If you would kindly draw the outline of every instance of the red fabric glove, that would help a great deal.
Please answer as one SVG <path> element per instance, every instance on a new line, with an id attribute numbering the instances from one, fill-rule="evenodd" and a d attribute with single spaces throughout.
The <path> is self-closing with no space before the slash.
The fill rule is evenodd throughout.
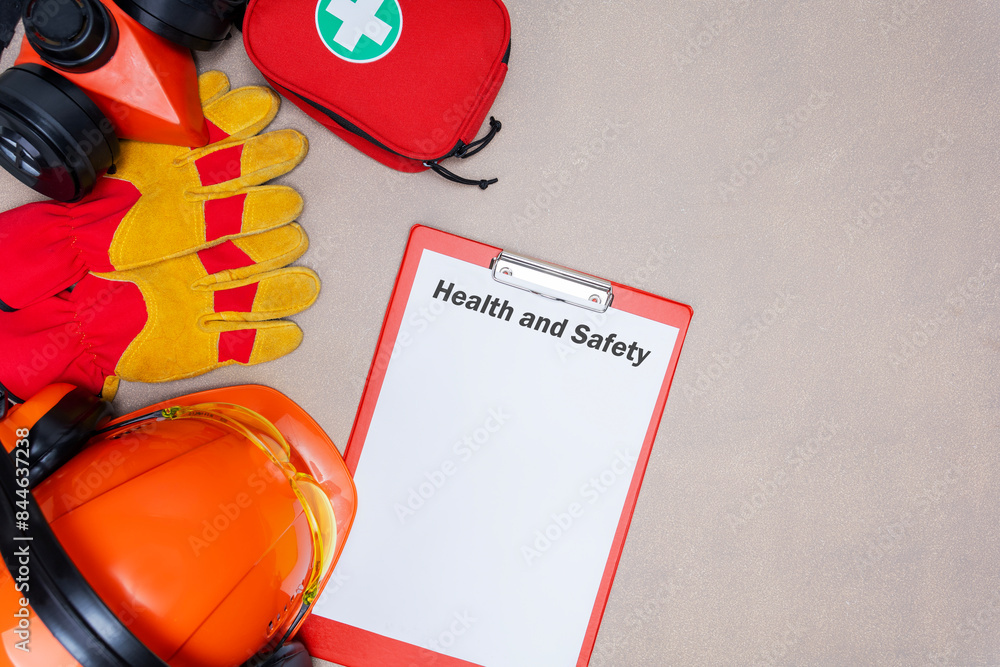
<path id="1" fill-rule="evenodd" d="M 115 367 L 130 342 L 143 329 L 147 316 L 141 293 L 135 284 L 108 281 L 94 276 L 85 276 L 75 288 L 15 312 L 0 314 L 0 383 L 17 399 L 26 400 L 50 383 L 65 382 L 87 389 L 96 395 L 101 393 L 107 376 L 112 375 Z"/>
<path id="2" fill-rule="evenodd" d="M 0 214 L 0 310 L 15 310 L 28 306 L 71 287 L 91 270 L 100 272 L 114 270 L 108 257 L 108 249 L 119 222 L 138 200 L 139 192 L 127 182 L 103 178 L 98 180 L 95 190 L 80 202 L 69 204 L 48 201 L 30 204 Z"/>

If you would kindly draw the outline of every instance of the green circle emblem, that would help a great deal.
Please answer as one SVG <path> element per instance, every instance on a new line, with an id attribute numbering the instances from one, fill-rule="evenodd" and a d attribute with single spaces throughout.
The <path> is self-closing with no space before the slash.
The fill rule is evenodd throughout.
<path id="1" fill-rule="evenodd" d="M 396 46 L 402 29 L 402 13 L 398 0 L 318 0 L 316 21 L 319 34 L 326 47 L 337 56 L 349 62 L 362 63 L 373 62 L 385 56 Z"/>

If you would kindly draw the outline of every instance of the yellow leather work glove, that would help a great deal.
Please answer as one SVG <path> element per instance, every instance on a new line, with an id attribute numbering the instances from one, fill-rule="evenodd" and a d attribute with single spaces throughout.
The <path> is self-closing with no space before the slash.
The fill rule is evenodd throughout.
<path id="1" fill-rule="evenodd" d="M 274 118 L 280 105 L 279 96 L 269 88 L 253 86 L 231 90 L 228 78 L 222 72 L 206 72 L 199 79 L 201 97 L 210 132 L 210 144 L 196 149 L 123 140 L 116 173 L 100 179 L 94 191 L 77 203 L 39 202 L 0 214 L 0 309 L 20 309 L 54 295 L 78 282 L 88 272 L 127 270 L 195 252 L 230 240 L 284 226 L 297 218 L 302 209 L 302 199 L 293 188 L 263 184 L 293 169 L 307 154 L 308 142 L 300 132 L 288 129 L 259 134 Z"/>
<path id="2" fill-rule="evenodd" d="M 309 243 L 300 225 L 292 223 L 274 230 L 229 241 L 201 251 L 131 270 L 88 274 L 70 290 L 15 312 L 1 314 L 0 341 L 6 352 L 0 360 L 0 381 L 16 396 L 27 396 L 55 381 L 70 382 L 111 400 L 117 391 L 120 378 L 142 382 L 161 382 L 198 375 L 225 365 L 262 363 L 293 351 L 299 344 L 303 334 L 295 323 L 281 319 L 308 308 L 319 296 L 319 277 L 307 267 L 286 267 L 304 253 Z"/>

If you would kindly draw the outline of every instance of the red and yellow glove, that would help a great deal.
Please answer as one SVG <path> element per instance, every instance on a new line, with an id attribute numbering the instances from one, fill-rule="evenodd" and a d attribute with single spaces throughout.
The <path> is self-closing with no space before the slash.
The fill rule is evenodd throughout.
<path id="1" fill-rule="evenodd" d="M 134 269 L 286 225 L 299 217 L 303 200 L 292 188 L 262 184 L 289 171 L 302 161 L 309 147 L 305 136 L 292 129 L 258 134 L 274 119 L 280 103 L 277 94 L 265 87 L 245 87 L 230 91 L 228 78 L 220 72 L 206 72 L 198 80 L 211 143 L 204 148 L 192 149 L 124 140 L 115 175 L 102 178 L 93 192 L 77 203 L 40 202 L 0 214 L 0 310 L 20 309 L 63 291 L 80 280 L 88 273 Z"/>
<path id="2" fill-rule="evenodd" d="M 218 367 L 235 364 L 255 364 L 275 359 L 296 349 L 303 335 L 295 323 L 281 319 L 308 308 L 319 295 L 319 277 L 307 267 L 284 267 L 305 253 L 309 243 L 300 226 L 293 223 L 278 229 L 232 241 L 191 254 L 136 269 L 86 275 L 70 290 L 17 311 L 0 314 L 0 382 L 16 397 L 27 398 L 52 382 L 69 382 L 112 400 L 121 379 L 145 382 L 161 382 L 198 375 Z"/>
<path id="3" fill-rule="evenodd" d="M 319 294 L 319 277 L 310 269 L 287 266 L 303 254 L 309 245 L 302 227 L 292 222 L 302 210 L 302 199 L 292 188 L 262 184 L 293 169 L 309 149 L 304 135 L 288 129 L 257 135 L 276 115 L 280 99 L 269 88 L 249 87 L 230 91 L 226 75 L 211 71 L 198 79 L 212 143 L 201 149 L 192 149 L 124 141 L 116 175 L 103 178 L 90 196 L 74 204 L 36 203 L 0 215 L 0 310 L 15 311 L 0 313 L 0 384 L 24 399 L 52 382 L 70 382 L 111 400 L 121 379 L 156 383 L 193 376 L 224 365 L 261 363 L 287 354 L 299 345 L 303 333 L 294 323 L 281 319 L 310 307 Z"/>

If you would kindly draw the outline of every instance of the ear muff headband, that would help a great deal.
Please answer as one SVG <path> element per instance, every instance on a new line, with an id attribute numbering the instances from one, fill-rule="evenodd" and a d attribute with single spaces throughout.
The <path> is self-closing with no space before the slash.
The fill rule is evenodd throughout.
<path id="1" fill-rule="evenodd" d="M 30 451 L 30 487 L 34 488 L 79 452 L 98 426 L 99 422 L 111 414 L 111 406 L 79 387 L 67 394 L 32 426 L 29 433 Z"/>
<path id="2" fill-rule="evenodd" d="M 169 667 L 136 638 L 110 610 L 93 590 L 62 548 L 37 504 L 33 495 L 18 483 L 14 465 L 10 457 L 0 456 L 0 536 L 4 561 L 12 576 L 16 577 L 20 565 L 18 552 L 26 548 L 30 558 L 31 588 L 31 607 L 52 634 L 78 662 L 89 667 Z M 28 530 L 20 530 L 15 519 L 15 508 L 22 489 L 26 492 L 28 503 Z"/>
<path id="3" fill-rule="evenodd" d="M 16 454 L 0 455 L 0 539 L 4 560 L 12 577 L 16 577 L 25 555 L 30 559 L 32 609 L 40 621 L 76 660 L 87 667 L 170 667 L 152 652 L 116 617 L 91 587 L 59 543 L 29 488 L 34 486 L 35 464 L 30 465 L 29 475 L 19 475 L 15 469 Z M 313 589 L 323 567 L 328 566 L 326 540 L 335 539 L 336 524 L 331 511 L 325 521 L 324 503 L 308 491 L 315 482 L 307 475 L 295 472 L 288 458 L 289 448 L 280 432 L 268 421 L 253 411 L 234 405 L 215 403 L 157 411 L 96 431 L 98 424 L 109 411 L 109 405 L 76 388 L 64 395 L 30 426 L 28 438 L 33 461 L 36 447 L 42 452 L 41 459 L 49 466 L 48 475 L 77 453 L 91 436 L 118 431 L 152 419 L 204 419 L 228 426 L 250 439 L 285 470 L 307 516 L 313 535 L 315 564 L 305 589 Z M 266 649 L 255 660 L 265 660 L 264 667 L 309 667 L 311 660 L 301 643 L 283 644 L 311 605 L 313 595 L 304 595 L 302 607 L 275 649 Z M 17 514 L 27 503 L 28 520 Z"/>

